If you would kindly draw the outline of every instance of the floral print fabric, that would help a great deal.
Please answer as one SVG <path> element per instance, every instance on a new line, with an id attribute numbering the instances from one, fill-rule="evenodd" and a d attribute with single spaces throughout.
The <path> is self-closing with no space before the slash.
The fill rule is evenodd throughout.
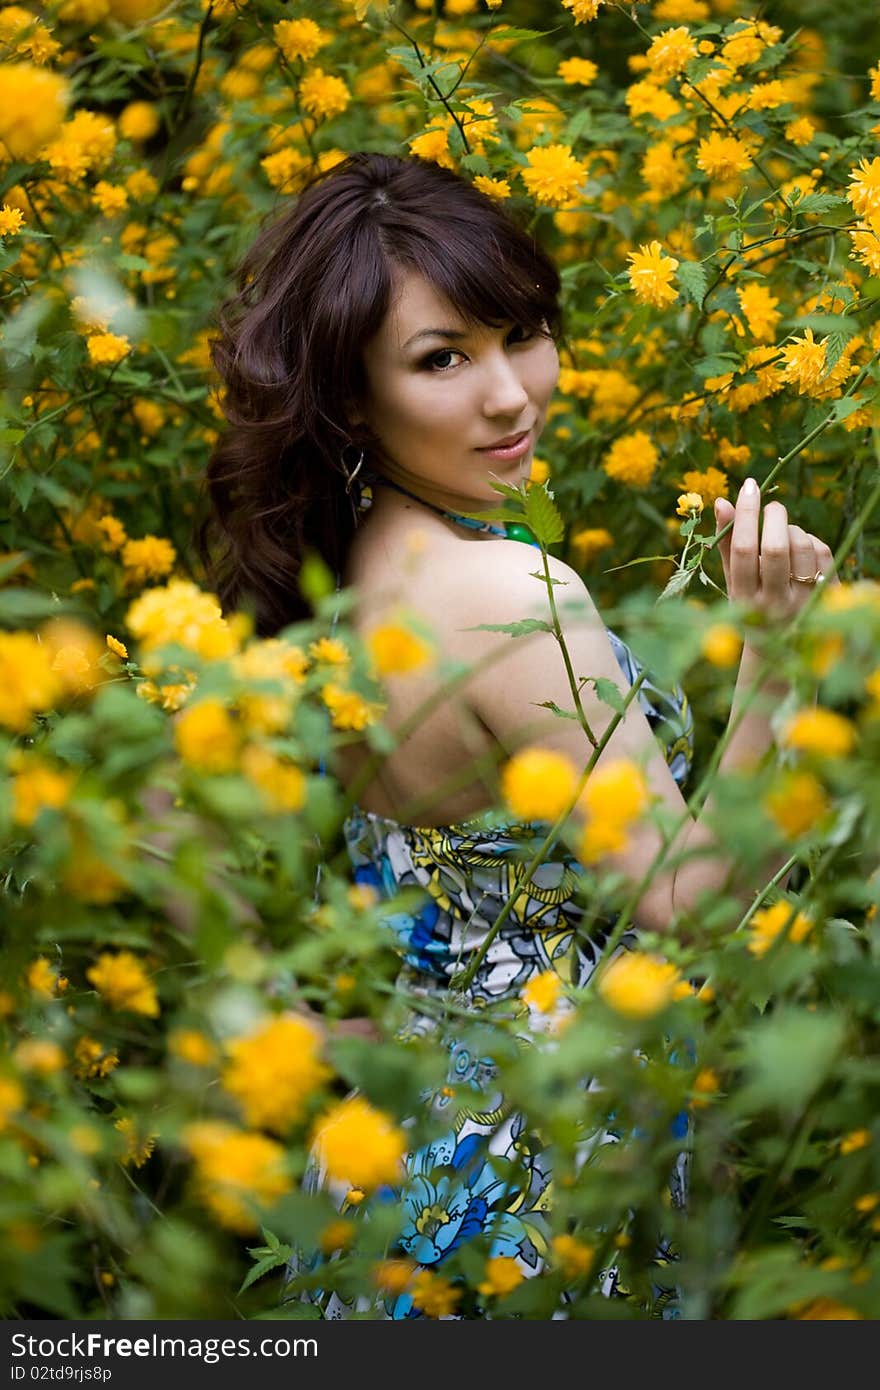
<path id="1" fill-rule="evenodd" d="M 395 1202 L 404 1215 L 396 1250 L 426 1270 L 442 1273 L 447 1258 L 474 1234 L 491 1237 L 491 1255 L 511 1256 L 527 1278 L 542 1271 L 548 1250 L 551 1162 L 546 1147 L 530 1143 L 523 1117 L 506 1107 L 491 1056 L 475 1055 L 454 1029 L 443 1027 L 443 1043 L 449 1054 L 448 1086 L 424 1097 L 434 1123 L 432 1140 L 406 1155 L 406 1181 L 400 1190 L 382 1189 L 356 1209 L 346 1209 L 347 1184 L 329 1182 L 316 1165 L 306 1174 L 306 1189 L 325 1188 L 348 1217 L 368 1221 L 372 1202 Z M 345 835 L 356 883 L 372 885 L 384 899 L 393 899 L 402 888 L 419 889 L 424 901 L 413 911 L 389 911 L 384 920 L 393 932 L 403 962 L 397 984 L 426 1003 L 424 1014 L 415 1006 L 401 1040 L 437 1029 L 436 1010 L 426 1006 L 448 997 L 451 977 L 469 964 L 508 898 L 524 878 L 527 864 L 550 827 L 545 822 L 511 823 L 492 813 L 444 827 L 414 827 L 356 808 L 346 822 Z M 477 1011 L 496 1001 L 517 998 L 531 977 L 555 969 L 566 983 L 583 987 L 592 974 L 615 923 L 612 915 L 597 913 L 587 934 L 579 928 L 584 913 L 576 892 L 581 867 L 564 845 L 556 844 L 534 874 L 492 942 L 458 1005 Z M 667 693 L 647 678 L 636 695 L 680 787 L 684 785 L 693 757 L 693 722 L 686 696 L 678 685 Z M 348 1302 L 332 1290 L 313 1290 L 301 1297 L 317 1304 L 325 1318 L 344 1318 L 352 1312 L 393 1319 L 422 1316 L 407 1293 Z M 553 1046 L 547 1034 L 555 1015 L 529 1009 L 522 1035 L 524 1044 Z M 626 643 L 608 630 L 621 671 L 632 685 L 642 669 Z M 685 1168 L 682 1154 L 671 1178 L 672 1202 L 684 1202 Z M 290 1273 L 317 1269 L 321 1255 L 297 1253 Z M 620 1139 L 610 1128 L 585 1140 L 583 1157 L 598 1144 Z M 617 1292 L 616 1269 L 601 1275 L 602 1291 Z M 634 945 L 635 931 L 627 931 L 617 949 Z M 669 1299 L 670 1290 L 657 1289 L 657 1310 Z M 670 1253 L 661 1240 L 657 1258 L 666 1260 Z M 509 1162 L 515 1164 L 518 1179 L 511 1185 Z"/>

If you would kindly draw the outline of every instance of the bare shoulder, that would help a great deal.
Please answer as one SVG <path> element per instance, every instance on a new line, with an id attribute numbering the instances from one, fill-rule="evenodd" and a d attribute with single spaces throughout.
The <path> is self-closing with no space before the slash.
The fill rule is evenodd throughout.
<path id="1" fill-rule="evenodd" d="M 547 578 L 551 581 L 554 600 L 562 622 L 595 621 L 597 616 L 594 602 L 582 577 L 561 559 L 548 554 L 545 575 L 543 558 L 539 549 L 519 541 L 496 538 L 466 552 L 454 571 L 448 576 L 449 618 L 460 617 L 471 624 L 475 621 L 509 623 L 521 618 L 549 619 L 550 605 Z"/>

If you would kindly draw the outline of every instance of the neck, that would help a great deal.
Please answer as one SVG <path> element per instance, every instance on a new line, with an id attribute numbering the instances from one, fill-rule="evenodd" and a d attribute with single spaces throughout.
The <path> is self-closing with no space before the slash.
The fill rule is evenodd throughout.
<path id="1" fill-rule="evenodd" d="M 421 479 L 415 480 L 415 486 L 410 486 L 408 478 L 386 474 L 380 475 L 374 473 L 368 478 L 373 487 L 389 489 L 392 494 L 402 495 L 438 513 L 453 515 L 476 516 L 500 504 L 501 498 L 495 495 L 491 498 L 479 499 L 439 488 Z"/>

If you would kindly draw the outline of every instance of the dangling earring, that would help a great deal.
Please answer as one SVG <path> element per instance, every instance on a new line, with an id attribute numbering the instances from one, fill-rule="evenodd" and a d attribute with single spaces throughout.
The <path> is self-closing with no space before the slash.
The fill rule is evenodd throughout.
<path id="1" fill-rule="evenodd" d="M 352 471 L 349 471 L 344 457 L 345 449 L 343 449 L 340 459 L 342 469 L 346 477 L 346 492 L 350 494 L 354 481 L 364 462 L 364 449 L 359 450 L 359 457 L 356 465 Z"/>

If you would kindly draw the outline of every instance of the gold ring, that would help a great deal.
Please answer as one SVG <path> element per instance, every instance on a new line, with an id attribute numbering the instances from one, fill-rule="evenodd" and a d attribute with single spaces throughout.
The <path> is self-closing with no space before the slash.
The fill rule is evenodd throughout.
<path id="1" fill-rule="evenodd" d="M 823 581 L 824 577 L 821 571 L 817 571 L 815 575 L 811 577 L 804 577 L 790 574 L 790 581 L 812 585 Z"/>

